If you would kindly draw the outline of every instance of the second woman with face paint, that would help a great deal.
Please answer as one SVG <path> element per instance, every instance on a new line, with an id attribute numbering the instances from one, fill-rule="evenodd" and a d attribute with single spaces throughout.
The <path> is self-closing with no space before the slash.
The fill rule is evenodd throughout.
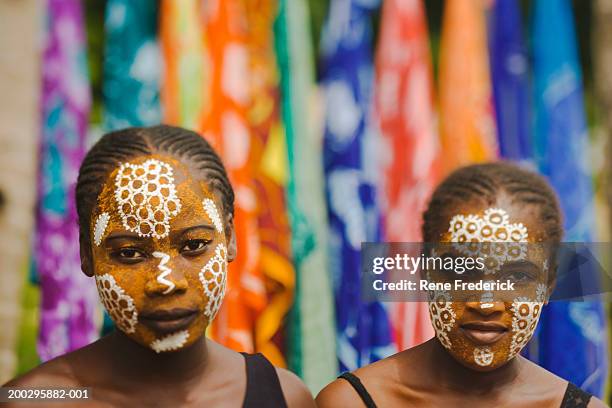
<path id="1" fill-rule="evenodd" d="M 313 407 L 314 403 L 309 391 L 297 377 L 286 370 L 275 368 L 262 356 L 236 353 L 206 338 L 203 333 L 217 314 L 226 291 L 227 263 L 234 259 L 237 251 L 233 223 L 233 206 L 234 194 L 220 159 L 207 142 L 194 132 L 170 126 L 158 126 L 149 128 L 131 128 L 105 135 L 90 151 L 81 166 L 77 187 L 77 206 L 79 217 L 82 270 L 96 282 L 101 300 L 118 329 L 88 346 L 47 362 L 6 385 L 10 387 L 31 388 L 90 387 L 90 403 L 108 406 L 173 406 Z"/>
<path id="2" fill-rule="evenodd" d="M 356 406 L 377 407 L 563 407 L 605 407 L 603 403 L 571 384 L 522 357 L 519 353 L 533 335 L 542 307 L 547 301 L 554 282 L 554 268 L 540 248 L 560 243 L 562 235 L 561 215 L 555 194 L 542 177 L 511 164 L 493 163 L 462 168 L 449 176 L 435 191 L 423 218 L 423 240 L 435 249 L 450 247 L 463 252 L 471 251 L 473 246 L 479 251 L 489 253 L 486 262 L 488 278 L 504 273 L 513 273 L 511 265 L 521 265 L 521 274 L 529 267 L 536 275 L 548 275 L 546 280 L 524 284 L 523 290 L 532 289 L 528 295 L 505 300 L 487 292 L 474 299 L 471 293 L 458 294 L 442 290 L 429 292 L 429 311 L 436 336 L 427 342 L 357 370 L 353 373 L 344 373 L 320 392 L 316 400 L 319 407 Z M 449 278 L 446 273 L 435 271 L 427 278 L 442 281 Z"/>

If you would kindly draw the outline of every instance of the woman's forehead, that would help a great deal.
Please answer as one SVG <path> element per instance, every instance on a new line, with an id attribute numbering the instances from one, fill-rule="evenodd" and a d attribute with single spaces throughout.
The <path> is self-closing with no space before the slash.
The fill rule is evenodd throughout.
<path id="1" fill-rule="evenodd" d="M 146 237 L 150 235 L 159 238 L 167 236 L 173 223 L 188 224 L 210 218 L 204 203 L 212 203 L 218 209 L 220 204 L 211 187 L 201 176 L 198 171 L 194 171 L 189 165 L 172 156 L 156 154 L 141 156 L 118 164 L 106 181 L 102 192 L 98 198 L 98 206 L 94 214 L 105 212 L 118 215 L 125 229 Z"/>
<path id="2" fill-rule="evenodd" d="M 182 160 L 172 155 L 161 153 L 145 155 L 138 156 L 129 160 L 118 163 L 106 179 L 105 184 L 115 188 L 121 177 L 125 176 L 134 178 L 134 176 L 141 178 L 149 184 L 154 184 L 159 179 L 155 176 L 161 173 L 171 174 L 174 185 L 178 187 L 184 184 L 189 186 L 192 192 L 209 197 L 215 196 L 213 189 L 200 171 L 193 164 L 188 161 Z"/>
<path id="3" fill-rule="evenodd" d="M 531 242 L 540 241 L 543 237 L 543 229 L 538 218 L 537 205 L 519 203 L 513 200 L 509 194 L 500 191 L 493 202 L 485 202 L 481 200 L 469 200 L 458 204 L 444 213 L 439 226 L 441 236 L 447 240 L 451 240 L 454 231 L 458 229 L 462 221 L 473 220 L 479 229 L 474 232 L 480 234 L 484 228 L 485 233 L 500 231 L 500 235 L 496 240 L 503 241 Z M 514 240 L 511 235 L 514 234 Z"/>

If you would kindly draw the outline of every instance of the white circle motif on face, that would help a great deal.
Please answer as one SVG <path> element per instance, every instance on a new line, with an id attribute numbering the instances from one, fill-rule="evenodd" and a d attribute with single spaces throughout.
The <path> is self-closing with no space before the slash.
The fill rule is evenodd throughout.
<path id="1" fill-rule="evenodd" d="M 133 300 L 116 282 L 113 276 L 109 274 L 104 274 L 95 277 L 97 287 L 103 304 L 113 320 L 122 331 L 126 333 L 134 333 L 138 319 L 138 314 Z"/>
<path id="2" fill-rule="evenodd" d="M 467 215 L 459 214 L 452 217 L 449 224 L 450 242 L 454 243 L 455 249 L 469 256 L 475 256 L 490 251 L 494 252 L 486 258 L 485 263 L 487 268 L 485 273 L 496 273 L 505 262 L 518 260 L 526 258 L 526 249 L 524 245 L 518 245 L 518 243 L 526 243 L 528 238 L 528 232 L 523 223 L 510 223 L 508 213 L 502 208 L 490 208 L 485 210 L 483 216 L 471 214 Z M 468 243 L 497 243 L 491 248 L 479 245 L 464 245 Z"/>
<path id="3" fill-rule="evenodd" d="M 179 332 L 173 333 L 159 339 L 154 340 L 150 345 L 150 348 L 154 350 L 157 353 L 176 350 L 180 348 L 185 344 L 189 337 L 189 332 L 186 330 L 184 330 Z"/>
<path id="4" fill-rule="evenodd" d="M 446 349 L 450 349 L 452 345 L 450 340 L 448 334 L 452 329 L 455 323 L 456 315 L 452 307 L 453 303 L 450 294 L 445 291 L 432 291 L 428 293 L 430 298 L 429 305 L 429 310 L 430 316 L 435 333 L 440 342 Z"/>
<path id="5" fill-rule="evenodd" d="M 226 247 L 222 244 L 218 244 L 215 249 L 215 253 L 204 266 L 199 273 L 199 277 L 208 300 L 204 313 L 210 322 L 214 319 L 221 305 L 226 290 L 227 272 L 227 252 Z"/>
<path id="6" fill-rule="evenodd" d="M 137 233 L 141 237 L 151 237 L 159 239 L 168 236 L 170 229 L 169 223 L 171 218 L 177 215 L 181 209 L 181 202 L 177 196 L 172 167 L 167 163 L 154 159 L 150 159 L 141 164 L 122 163 L 115 178 L 115 197 L 123 226 L 126 230 Z"/>
<path id="7" fill-rule="evenodd" d="M 478 347 L 474 349 L 474 361 L 477 365 L 482 366 L 490 366 L 493 361 L 494 354 L 489 347 Z"/>
<path id="8" fill-rule="evenodd" d="M 514 301 L 511 308 L 513 316 L 512 325 L 512 331 L 513 335 L 511 340 L 509 358 L 511 358 L 518 354 L 527 344 L 535 331 L 546 297 L 546 285 L 539 283 L 536 289 L 536 301 L 532 301 L 525 297 L 517 297 Z"/>

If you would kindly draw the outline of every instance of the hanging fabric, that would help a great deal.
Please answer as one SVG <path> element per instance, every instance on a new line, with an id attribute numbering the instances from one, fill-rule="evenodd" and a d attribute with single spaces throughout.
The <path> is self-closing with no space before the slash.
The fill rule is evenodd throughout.
<path id="1" fill-rule="evenodd" d="M 440 50 L 439 85 L 440 121 L 440 131 L 444 173 L 448 173 L 460 166 L 494 159 L 497 155 L 496 131 L 491 90 L 484 9 L 484 2 L 471 0 L 454 0 L 445 3 Z"/>
<path id="2" fill-rule="evenodd" d="M 79 237 L 74 191 L 79 167 L 85 153 L 85 141 L 91 100 L 86 62 L 84 25 L 82 5 L 79 0 L 47 0 L 46 5 L 46 26 L 42 67 L 42 130 L 39 154 L 38 206 L 36 214 L 36 227 L 34 241 L 34 265 L 40 278 L 41 294 L 40 326 L 37 347 L 41 359 L 45 361 L 88 344 L 97 338 L 97 329 L 94 321 L 98 302 L 96 287 L 93 279 L 87 277 L 81 272 L 79 250 Z"/>
<path id="3" fill-rule="evenodd" d="M 583 102 L 582 75 L 579 63 L 571 4 L 568 0 L 539 0 L 533 3 L 533 27 L 532 34 L 536 113 L 534 135 L 536 161 L 540 170 L 549 180 L 559 195 L 565 223 L 565 242 L 589 242 L 593 239 L 594 223 L 593 191 L 588 154 L 588 133 Z M 549 303 L 543 310 L 537 338 L 539 352 L 535 357 L 540 365 L 595 395 L 601 397 L 606 384 L 608 365 L 608 343 L 605 313 L 601 301 L 555 301 Z"/>
<path id="4" fill-rule="evenodd" d="M 332 287 L 327 261 L 325 200 L 322 169 L 320 165 L 322 160 L 321 141 L 315 121 L 316 117 L 311 97 L 314 87 L 314 67 L 309 26 L 308 6 L 305 0 L 279 0 L 279 12 L 275 26 L 276 47 L 282 93 L 282 110 L 288 157 L 289 177 L 287 187 L 287 203 L 291 225 L 292 247 L 296 276 L 295 300 L 291 312 L 288 330 L 288 348 L 287 353 L 288 367 L 302 378 L 313 394 L 317 393 L 335 377 L 337 371 Z"/>
<path id="5" fill-rule="evenodd" d="M 433 105 L 433 89 L 429 43 L 423 3 L 417 0 L 409 4 L 400 0 L 387 0 L 383 5 L 381 25 L 376 62 L 376 112 L 381 132 L 382 156 L 381 198 L 386 242 L 418 243 L 422 240 L 420 215 L 425 209 L 438 177 L 438 163 L 439 145 Z M 424 301 L 392 304 L 392 318 L 395 342 L 400 350 L 415 346 L 434 336 L 427 305 Z"/>
<path id="6" fill-rule="evenodd" d="M 329 225 L 329 246 L 330 266 L 334 281 L 336 314 L 337 352 L 341 370 L 352 370 L 392 354 L 396 349 L 392 341 L 389 318 L 384 305 L 379 302 L 365 302 L 361 301 L 360 266 L 361 242 L 381 240 L 380 218 L 375 187 L 377 183 L 377 157 L 378 139 L 371 123 L 371 101 L 373 77 L 370 16 L 378 5 L 378 1 L 332 0 L 328 17 L 322 35 L 322 84 L 324 88 L 326 108 L 324 143 L 324 163 Z"/>

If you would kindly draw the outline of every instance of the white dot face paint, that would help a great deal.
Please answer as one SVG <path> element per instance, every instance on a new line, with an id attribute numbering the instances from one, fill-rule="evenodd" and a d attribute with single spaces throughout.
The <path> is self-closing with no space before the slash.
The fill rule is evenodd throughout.
<path id="1" fill-rule="evenodd" d="M 184 330 L 179 332 L 173 333 L 159 339 L 154 340 L 150 345 L 150 348 L 154 350 L 157 354 L 158 353 L 170 351 L 174 351 L 182 348 L 187 341 L 189 337 L 189 332 L 186 330 Z"/>
<path id="2" fill-rule="evenodd" d="M 213 200 L 209 198 L 205 198 L 202 203 L 204 210 L 213 223 L 217 232 L 222 233 L 223 231 L 223 225 L 217 208 Z"/>
<path id="3" fill-rule="evenodd" d="M 455 359 L 474 369 L 482 368 L 488 370 L 501 366 L 518 354 L 530 340 L 536 328 L 539 317 L 547 295 L 547 286 L 541 282 L 536 289 L 536 296 L 517 296 L 501 313 L 508 314 L 507 318 L 498 321 L 508 328 L 507 335 L 501 336 L 498 341 L 485 345 L 460 330 L 459 326 L 470 321 L 484 320 L 484 316 L 492 316 L 484 312 L 496 306 L 494 291 L 481 292 L 477 298 L 479 306 L 463 302 L 453 301 L 447 294 L 436 292 L 430 298 L 430 314 L 437 338 Z M 506 263 L 527 258 L 527 244 L 529 240 L 529 233 L 525 224 L 518 222 L 512 223 L 506 210 L 499 208 L 489 208 L 478 214 L 457 214 L 451 217 L 448 230 L 441 242 L 452 244 L 453 248 L 467 256 L 483 257 L 485 261 L 485 273 L 497 274 Z M 543 262 L 542 268 L 545 273 L 548 268 L 548 262 Z M 482 311 L 483 320 L 476 316 L 478 310 Z M 521 291 L 527 291 L 529 286 L 523 286 Z"/>
<path id="4" fill-rule="evenodd" d="M 122 331 L 129 334 L 135 332 L 138 321 L 138 314 L 134 305 L 134 301 L 116 282 L 112 275 L 107 274 L 96 276 L 96 284 L 103 304 L 113 320 Z"/>
<path id="5" fill-rule="evenodd" d="M 527 344 L 533 335 L 537 326 L 546 295 L 547 289 L 545 284 L 538 284 L 536 291 L 536 300 L 535 302 L 525 297 L 517 297 L 512 304 L 513 319 L 512 322 L 512 338 L 510 348 L 510 357 L 517 355 Z"/>
<path id="6" fill-rule="evenodd" d="M 199 277 L 208 300 L 204 313 L 208 318 L 210 323 L 214 319 L 220 307 L 225 294 L 227 277 L 227 252 L 226 247 L 222 244 L 218 244 L 215 250 L 215 254 L 200 271 Z"/>
<path id="7" fill-rule="evenodd" d="M 430 298 L 429 305 L 429 312 L 436 336 L 444 347 L 448 349 L 452 347 L 448 334 L 453 328 L 455 324 L 456 315 L 453 309 L 453 303 L 450 294 L 445 291 L 431 291 L 429 294 Z"/>
<path id="8" fill-rule="evenodd" d="M 181 211 L 181 202 L 177 196 L 176 187 L 174 183 L 173 170 L 169 164 L 155 159 L 150 159 L 141 164 L 135 164 L 125 163 L 121 165 L 115 178 L 115 198 L 123 225 L 126 230 L 137 233 L 141 237 L 151 237 L 159 239 L 166 237 L 170 231 L 169 223 L 171 218 L 176 216 Z"/>
<path id="9" fill-rule="evenodd" d="M 474 350 L 474 362 L 478 365 L 482 367 L 490 366 L 493 361 L 494 354 L 489 347 L 476 347 Z"/>
<path id="10" fill-rule="evenodd" d="M 456 243 L 455 249 L 469 256 L 485 256 L 485 273 L 497 273 L 505 262 L 526 258 L 526 247 L 518 243 L 526 243 L 528 238 L 527 228 L 521 223 L 510 223 L 508 214 L 504 209 L 496 208 L 490 208 L 485 211 L 483 216 L 471 214 L 467 215 L 458 214 L 453 217 L 449 224 L 450 242 Z M 504 243 L 489 245 L 481 243 Z M 468 243 L 474 243 L 473 247 Z"/>
<path id="11" fill-rule="evenodd" d="M 101 244 L 103 238 L 110 219 L 110 215 L 106 212 L 103 212 L 97 217 L 94 229 L 94 241 L 97 247 Z"/>
<path id="12" fill-rule="evenodd" d="M 158 282 L 166 287 L 163 293 L 165 295 L 172 292 L 175 287 L 174 283 L 166 278 L 173 271 L 167 266 L 167 262 L 171 259 L 169 255 L 165 253 L 156 251 L 152 253 L 153 256 L 160 259 L 160 264 L 159 262 L 158 268 L 160 272 L 156 278 Z"/>

